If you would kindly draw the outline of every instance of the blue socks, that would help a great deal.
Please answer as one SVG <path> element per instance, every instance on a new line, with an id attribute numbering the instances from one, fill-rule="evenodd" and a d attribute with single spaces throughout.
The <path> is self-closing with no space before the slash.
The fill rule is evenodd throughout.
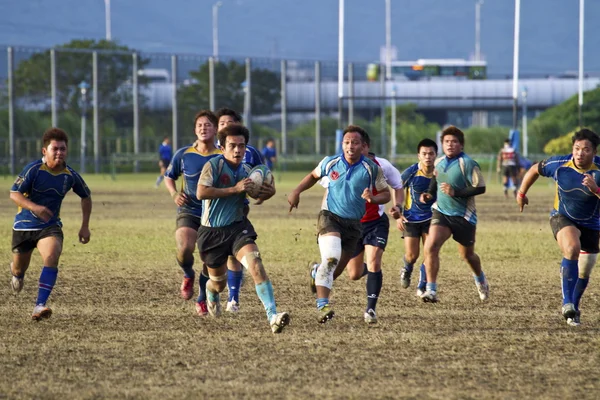
<path id="1" fill-rule="evenodd" d="M 164 178 L 164 176 L 163 175 L 159 175 L 158 179 L 157 177 L 156 185 L 157 187 L 160 186 L 160 185 L 162 182 Z"/>
<path id="2" fill-rule="evenodd" d="M 378 272 L 368 272 L 367 283 L 366 281 L 367 297 L 367 310 L 371 309 L 375 310 L 378 298 L 382 285 L 382 272 L 380 271 Z"/>
<path id="3" fill-rule="evenodd" d="M 274 296 L 273 289 L 272 285 L 270 281 L 265 281 L 256 285 L 255 288 L 258 296 L 265 308 L 268 320 L 271 321 L 272 316 L 276 314 L 276 308 Z"/>
<path id="4" fill-rule="evenodd" d="M 485 275 L 483 270 L 479 276 L 474 275 L 474 278 L 477 283 L 481 283 L 480 284 L 485 282 Z"/>
<path id="5" fill-rule="evenodd" d="M 320 309 L 326 305 L 330 304 L 329 303 L 329 299 L 327 298 L 317 298 L 316 301 L 317 309 Z"/>
<path id="6" fill-rule="evenodd" d="M 235 300 L 239 304 L 239 292 L 243 277 L 243 270 L 237 271 L 228 270 L 227 275 L 227 283 L 229 291 L 228 300 L 229 301 Z"/>
<path id="7" fill-rule="evenodd" d="M 177 260 L 178 265 L 180 266 L 183 271 L 186 278 L 195 278 L 195 271 L 193 270 L 194 260 L 193 256 L 192 255 L 191 261 L 183 261 L 183 262 L 178 259 Z"/>
<path id="8" fill-rule="evenodd" d="M 430 282 L 426 283 L 426 290 L 433 291 L 433 292 L 437 292 L 437 283 L 428 283 Z"/>
<path id="9" fill-rule="evenodd" d="M 207 296 L 206 293 L 206 285 L 209 279 L 208 275 L 207 277 L 203 272 L 200 274 L 199 281 L 199 295 L 197 299 L 198 304 L 199 303 L 203 301 L 206 301 Z"/>
<path id="10" fill-rule="evenodd" d="M 576 310 L 579 310 L 579 304 L 585 290 L 588 284 L 589 280 L 589 278 L 578 278 L 573 292 L 573 300 L 574 306 Z"/>
<path id="11" fill-rule="evenodd" d="M 407 272 L 412 272 L 414 267 L 414 263 L 408 263 L 404 257 L 403 256 L 404 268 Z"/>
<path id="12" fill-rule="evenodd" d="M 570 303 L 573 303 L 573 293 L 577 281 L 578 273 L 578 260 L 569 260 L 563 257 L 561 264 L 562 289 L 563 301 L 563 305 Z"/>
<path id="13" fill-rule="evenodd" d="M 419 282 L 417 286 L 417 288 L 422 290 L 425 291 L 427 282 L 426 277 L 425 265 L 423 264 L 421 264 L 420 269 Z"/>
<path id="14" fill-rule="evenodd" d="M 49 297 L 56 282 L 58 271 L 58 267 L 50 267 L 44 266 L 41 273 L 39 280 L 38 292 L 38 296 L 36 301 L 36 305 L 45 305 Z"/>

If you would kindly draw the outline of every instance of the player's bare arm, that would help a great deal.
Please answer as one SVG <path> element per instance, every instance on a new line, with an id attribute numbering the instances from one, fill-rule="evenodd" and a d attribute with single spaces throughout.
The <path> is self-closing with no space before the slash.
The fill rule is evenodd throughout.
<path id="1" fill-rule="evenodd" d="M 212 186 L 207 186 L 198 184 L 197 191 L 197 199 L 210 199 L 221 198 L 243 193 L 250 189 L 254 183 L 249 177 L 238 182 L 235 186 L 226 188 L 216 188 Z"/>
<path id="2" fill-rule="evenodd" d="M 299 185 L 288 195 L 288 202 L 290 205 L 289 211 L 291 212 L 293 208 L 298 208 L 299 203 L 300 199 L 300 195 L 303 191 L 307 190 L 316 184 L 320 177 L 316 176 L 315 170 L 303 178 Z"/>
<path id="3" fill-rule="evenodd" d="M 376 195 L 373 195 L 373 192 L 369 188 L 365 188 L 361 196 L 365 200 L 370 203 L 377 204 L 384 204 L 390 201 L 391 197 L 390 191 L 387 188 L 383 190 Z"/>
<path id="4" fill-rule="evenodd" d="M 90 240 L 91 234 L 89 228 L 89 223 L 92 210 L 92 200 L 91 196 L 81 199 L 82 219 L 82 224 L 78 234 L 80 243 L 87 244 Z"/>
<path id="5" fill-rule="evenodd" d="M 165 186 L 169 192 L 173 200 L 177 206 L 181 207 L 188 202 L 188 197 L 182 192 L 178 192 L 176 186 L 176 181 L 168 177 L 165 177 L 164 180 Z"/>
<path id="6" fill-rule="evenodd" d="M 11 192 L 10 197 L 16 205 L 24 209 L 30 210 L 37 217 L 44 222 L 48 222 L 53 216 L 53 212 L 46 207 L 35 203 L 27 198 L 20 192 Z"/>
<path id="7" fill-rule="evenodd" d="M 529 189 L 535 182 L 539 177 L 539 163 L 536 163 L 529 169 L 523 178 L 521 185 L 517 193 L 516 201 L 522 213 L 525 205 L 528 205 L 528 199 L 526 195 Z"/>

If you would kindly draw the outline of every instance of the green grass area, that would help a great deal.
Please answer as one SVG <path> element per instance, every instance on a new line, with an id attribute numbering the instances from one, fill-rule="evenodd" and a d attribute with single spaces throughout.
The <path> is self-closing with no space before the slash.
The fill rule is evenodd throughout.
<path id="1" fill-rule="evenodd" d="M 553 202 L 553 187 L 549 180 L 539 180 L 530 193 L 530 206 L 521 215 L 513 199 L 505 199 L 494 178 L 485 194 L 476 198 L 480 217 L 476 248 L 491 285 L 491 301 L 480 303 L 468 266 L 459 259 L 455 242 L 449 241 L 441 251 L 440 304 L 424 304 L 415 297 L 415 285 L 403 290 L 398 279 L 404 246 L 398 232 L 393 230 L 384 257 L 384 284 L 378 306 L 379 324 L 367 327 L 362 318 L 366 302 L 365 281 L 353 282 L 344 275 L 334 283 L 332 302 L 338 316 L 328 325 L 317 324 L 314 298 L 309 289 L 307 262 L 319 258 L 315 227 L 322 191 L 318 186 L 302 195 L 299 209 L 290 214 L 285 196 L 300 180 L 306 172 L 276 174 L 278 194 L 261 206 L 251 206 L 250 218 L 259 234 L 258 242 L 267 272 L 273 283 L 278 309 L 290 312 L 292 323 L 280 336 L 272 334 L 250 278 L 241 290 L 241 313 L 216 319 L 196 317 L 193 302 L 178 297 L 182 274 L 175 262 L 175 206 L 164 188 L 154 189 L 154 174 L 102 176 L 85 175 L 94 197 L 90 244 L 80 245 L 77 239 L 81 213 L 77 196 L 70 194 L 63 204 L 65 239 L 58 280 L 49 304 L 55 312 L 50 319 L 38 323 L 30 321 L 42 261 L 35 252 L 22 294 L 14 296 L 9 287 L 10 236 L 15 207 L 7 197 L 0 204 L 0 252 L 5 260 L 0 289 L 0 398 L 230 398 L 434 398 L 438 399 L 495 398 L 596 398 L 600 390 L 600 381 L 594 372 L 600 368 L 600 292 L 594 273 L 582 303 L 582 327 L 568 327 L 560 315 L 561 303 L 559 269 L 561 256 L 548 224 L 548 214 Z"/>

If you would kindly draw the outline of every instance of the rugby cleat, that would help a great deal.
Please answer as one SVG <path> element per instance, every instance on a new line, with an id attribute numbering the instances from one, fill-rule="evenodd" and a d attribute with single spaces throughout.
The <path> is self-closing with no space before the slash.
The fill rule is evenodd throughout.
<path id="1" fill-rule="evenodd" d="M 375 310 L 371 309 L 368 309 L 364 314 L 364 319 L 365 323 L 369 324 L 373 324 L 377 323 L 377 316 Z"/>
<path id="2" fill-rule="evenodd" d="M 479 296 L 481 301 L 486 301 L 489 297 L 489 285 L 486 277 L 486 279 L 481 283 L 476 281 L 476 285 Z"/>
<path id="3" fill-rule="evenodd" d="M 334 311 L 331 308 L 329 304 L 327 304 L 319 309 L 318 310 L 318 322 L 323 324 L 332 319 L 335 315 Z"/>
<path id="4" fill-rule="evenodd" d="M 316 281 L 315 283 L 316 269 L 317 269 L 319 265 L 317 262 L 312 261 L 308 263 L 308 265 L 310 276 L 310 288 L 312 293 L 316 295 Z"/>
<path id="5" fill-rule="evenodd" d="M 208 315 L 208 310 L 207 305 L 205 300 L 198 302 L 195 303 L 195 308 L 196 312 L 200 317 L 204 317 Z"/>
<path id="6" fill-rule="evenodd" d="M 576 313 L 575 317 L 571 318 L 567 318 L 566 321 L 569 326 L 577 327 L 581 325 L 580 318 L 580 311 L 576 311 Z"/>
<path id="7" fill-rule="evenodd" d="M 424 287 L 418 287 L 416 291 L 416 296 L 420 298 L 422 297 L 426 290 L 426 288 Z"/>
<path id="8" fill-rule="evenodd" d="M 39 304 L 34 307 L 34 309 L 32 315 L 32 319 L 36 321 L 39 321 L 45 318 L 50 318 L 52 311 L 50 308 L 43 304 Z"/>
<path id="9" fill-rule="evenodd" d="M 403 267 L 401 271 L 400 279 L 401 281 L 401 286 L 406 289 L 406 288 L 410 287 L 412 271 L 410 271 Z"/>
<path id="10" fill-rule="evenodd" d="M 232 300 L 227 302 L 226 311 L 234 314 L 239 312 L 240 306 L 239 308 L 239 303 L 234 300 Z"/>
<path id="11" fill-rule="evenodd" d="M 190 300 L 193 296 L 194 286 L 194 278 L 190 278 L 184 277 L 181 285 L 180 292 L 182 298 L 186 300 Z"/>
<path id="12" fill-rule="evenodd" d="M 288 313 L 286 312 L 281 312 L 272 316 L 271 320 L 270 321 L 270 325 L 273 333 L 281 333 L 284 327 L 288 325 L 290 321 L 290 317 Z"/>
<path id="13" fill-rule="evenodd" d="M 569 319 L 573 319 L 577 316 L 577 312 L 575 308 L 573 303 L 567 303 L 562 306 L 562 313 L 563 317 L 567 320 Z"/>
<path id="14" fill-rule="evenodd" d="M 421 296 L 422 301 L 426 303 L 437 303 L 439 300 L 437 296 L 437 292 L 432 290 L 426 290 Z"/>
<path id="15" fill-rule="evenodd" d="M 15 276 L 12 276 L 11 283 L 11 285 L 13 292 L 15 295 L 21 292 L 23 288 L 24 283 L 24 279 L 23 278 L 19 278 Z"/>
<path id="16" fill-rule="evenodd" d="M 222 309 L 218 296 L 217 297 L 217 301 L 213 302 L 208 297 L 206 301 L 206 302 L 208 313 L 213 317 L 218 317 L 222 314 Z"/>

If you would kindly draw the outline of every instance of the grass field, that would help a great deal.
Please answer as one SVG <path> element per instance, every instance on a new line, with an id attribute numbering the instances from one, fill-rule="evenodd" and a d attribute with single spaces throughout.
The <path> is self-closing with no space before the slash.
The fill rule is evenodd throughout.
<path id="1" fill-rule="evenodd" d="M 49 303 L 54 312 L 51 319 L 37 323 L 30 320 L 41 264 L 35 252 L 22 294 L 14 296 L 8 285 L 11 229 L 15 208 L 7 194 L 12 181 L 5 178 L 6 197 L 0 204 L 0 251 L 5 264 L 0 292 L 0 398 L 92 398 L 392 398 L 447 399 L 598 398 L 600 394 L 600 306 L 599 284 L 594 273 L 582 303 L 582 327 L 568 327 L 561 316 L 559 265 L 561 257 L 546 220 L 554 193 L 547 180 L 540 180 L 530 192 L 531 206 L 522 215 L 512 200 L 505 200 L 498 184 L 489 185 L 487 193 L 477 199 L 480 220 L 476 247 L 491 285 L 491 301 L 480 303 L 468 266 L 459 260 L 454 242 L 448 242 L 442 251 L 439 304 L 422 304 L 415 296 L 415 286 L 406 291 L 400 287 L 399 272 L 403 250 L 399 234 L 393 230 L 384 259 L 384 285 L 378 305 L 379 324 L 367 327 L 362 318 L 366 299 L 364 281 L 352 282 L 344 275 L 335 283 L 332 300 L 337 316 L 331 323 L 320 325 L 316 322 L 314 298 L 308 287 L 307 261 L 319 258 L 314 229 L 322 191 L 316 187 L 302 196 L 299 209 L 289 216 L 285 196 L 303 174 L 287 174 L 279 184 L 276 196 L 265 204 L 251 207 L 250 217 L 259 235 L 258 244 L 274 287 L 279 310 L 290 311 L 292 322 L 280 336 L 271 334 L 264 312 L 249 280 L 241 291 L 241 314 L 214 319 L 196 317 L 193 302 L 180 299 L 178 292 L 182 274 L 175 262 L 175 207 L 165 189 L 154 190 L 154 175 L 122 175 L 114 182 L 107 176 L 86 176 L 94 201 L 91 243 L 82 246 L 76 239 L 80 223 L 79 199 L 71 193 L 62 205 L 65 239 L 58 281 Z"/>

